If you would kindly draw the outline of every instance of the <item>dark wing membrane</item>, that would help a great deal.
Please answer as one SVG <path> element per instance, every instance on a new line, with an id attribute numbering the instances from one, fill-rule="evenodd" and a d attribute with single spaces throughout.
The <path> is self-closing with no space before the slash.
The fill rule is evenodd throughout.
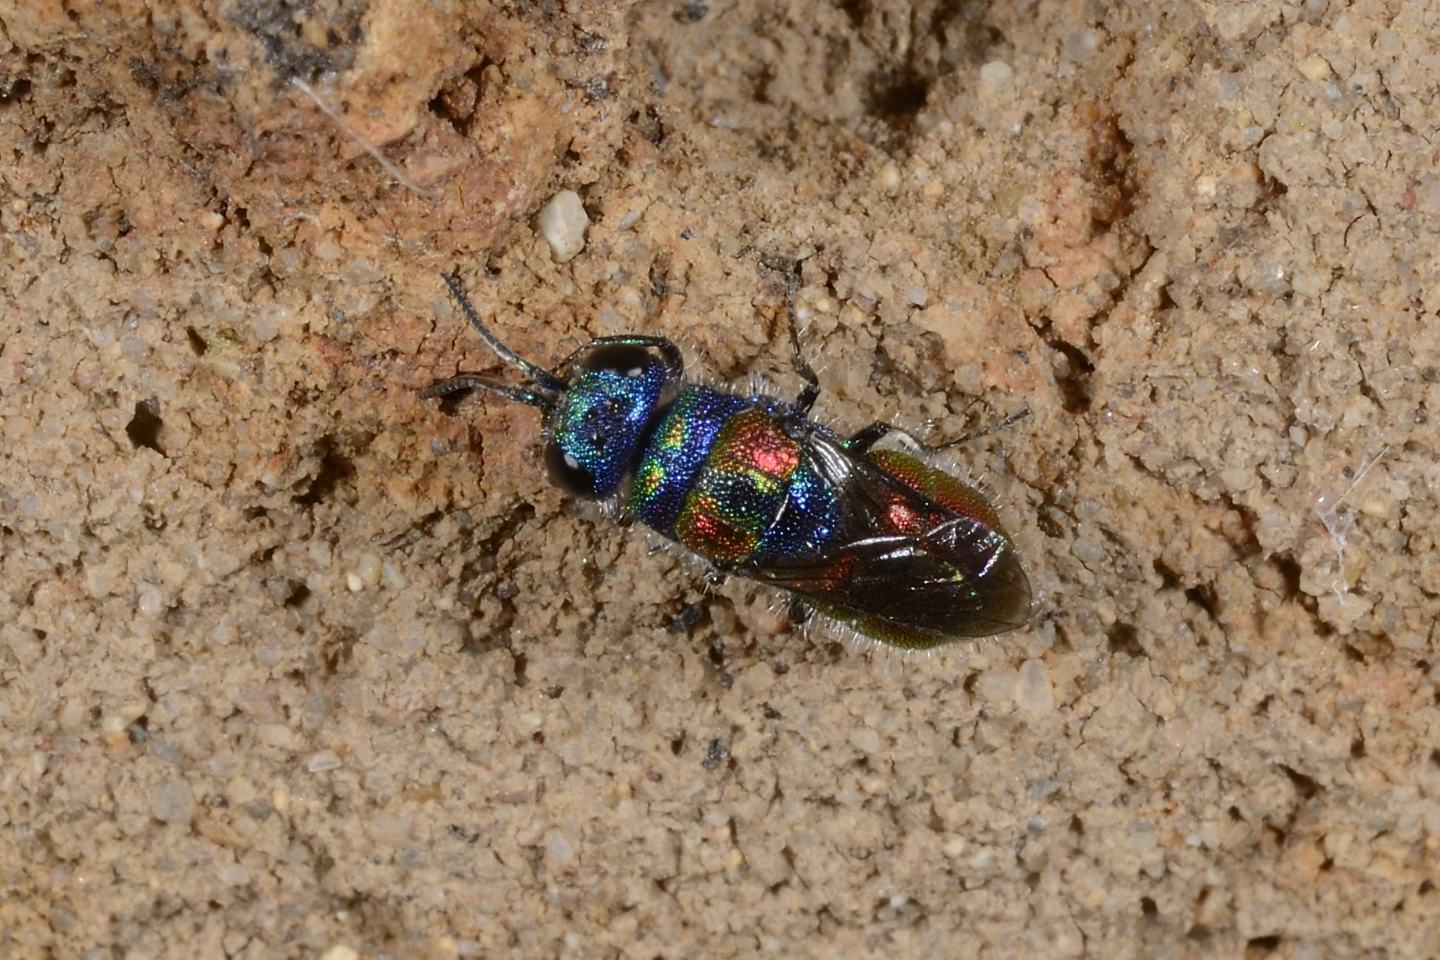
<path id="1" fill-rule="evenodd" d="M 984 637 L 1022 626 L 1030 617 L 1031 587 L 1011 543 L 1003 533 L 977 520 L 954 513 L 914 491 L 865 458 L 851 453 L 832 437 L 811 434 L 800 447 L 814 470 L 832 487 L 841 506 L 842 524 L 834 545 L 813 556 L 759 558 L 738 571 L 758 581 L 791 590 L 824 606 L 840 608 L 857 615 L 878 617 L 899 626 L 945 637 Z M 898 509 L 942 518 L 915 535 L 896 534 L 887 519 Z"/>

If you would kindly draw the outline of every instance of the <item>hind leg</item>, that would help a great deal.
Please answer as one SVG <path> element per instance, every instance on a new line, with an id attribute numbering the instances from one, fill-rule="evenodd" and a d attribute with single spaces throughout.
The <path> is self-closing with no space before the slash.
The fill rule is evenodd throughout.
<path id="1" fill-rule="evenodd" d="M 803 413 L 807 414 L 813 406 L 821 391 L 817 375 L 802 352 L 799 339 L 797 310 L 795 304 L 795 299 L 799 285 L 798 263 L 789 275 L 786 295 L 789 335 L 792 348 L 792 367 L 805 384 L 793 405 Z"/>
<path id="2" fill-rule="evenodd" d="M 821 391 L 817 375 L 802 352 L 799 339 L 796 300 L 800 284 L 800 261 L 777 257 L 763 257 L 762 264 L 786 276 L 786 301 L 788 329 L 792 352 L 792 368 L 805 384 L 792 405 L 803 414 L 809 414 Z"/>
<path id="3" fill-rule="evenodd" d="M 958 446 L 1008 427 L 1030 416 L 1031 410 L 1027 407 L 995 423 L 964 435 L 956 439 L 937 444 L 928 444 L 903 429 L 883 421 L 874 422 L 858 431 L 847 440 L 848 447 L 859 454 L 870 450 L 880 439 L 891 433 L 898 433 L 908 438 L 927 453 L 935 453 Z"/>

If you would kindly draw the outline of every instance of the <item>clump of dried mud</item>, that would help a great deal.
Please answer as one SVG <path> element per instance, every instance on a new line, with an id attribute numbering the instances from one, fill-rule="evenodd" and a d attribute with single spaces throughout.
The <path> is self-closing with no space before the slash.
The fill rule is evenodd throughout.
<path id="1" fill-rule="evenodd" d="M 1440 952 L 1439 515 L 1440 287 L 1439 13 L 1395 3 L 650 2 L 411 4 L 389 0 L 40 3 L 0 6 L 0 731 L 0 952 L 9 957 L 810 956 L 1433 956 Z M 442 411 L 415 391 L 457 369 L 498 371 L 448 303 L 437 273 L 458 265 L 483 313 L 524 355 L 549 363 L 592 336 L 639 330 L 682 340 L 696 369 L 723 379 L 761 373 L 789 386 L 780 279 L 762 265 L 769 256 L 803 256 L 808 348 L 820 359 L 823 416 L 844 428 L 893 415 L 951 437 L 1028 404 L 1033 418 L 960 454 L 993 488 L 1047 601 L 1032 629 L 925 660 L 859 656 L 796 632 L 744 583 L 707 593 L 696 572 L 549 490 L 536 457 L 534 411 L 488 401 Z M 560 189 L 579 191 L 592 222 L 583 254 L 559 265 L 533 227 L 543 202 Z M 298 78 L 345 121 L 339 124 L 292 83 Z M 408 188 L 357 142 L 381 148 Z"/>

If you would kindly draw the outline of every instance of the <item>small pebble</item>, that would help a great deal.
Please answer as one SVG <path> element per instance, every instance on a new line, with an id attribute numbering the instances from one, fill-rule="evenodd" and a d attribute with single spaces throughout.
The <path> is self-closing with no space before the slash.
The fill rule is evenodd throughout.
<path id="1" fill-rule="evenodd" d="M 329 949 L 322 955 L 321 960 L 358 960 L 359 954 L 352 948 L 347 945 L 341 944 L 336 944 Z"/>
<path id="2" fill-rule="evenodd" d="M 861 752 L 872 755 L 880 750 L 880 738 L 877 732 L 872 729 L 862 728 L 851 733 L 849 738 L 851 745 Z"/>
<path id="3" fill-rule="evenodd" d="M 315 255 L 321 259 L 331 261 L 340 259 L 344 254 L 344 249 L 336 242 L 332 239 L 327 237 L 315 245 L 314 251 Z"/>
<path id="4" fill-rule="evenodd" d="M 294 734 L 285 723 L 263 723 L 256 726 L 256 737 L 262 743 L 280 749 L 289 750 L 294 748 L 295 744 Z"/>
<path id="5" fill-rule="evenodd" d="M 102 736 L 112 748 L 122 748 L 129 745 L 129 739 L 127 731 L 129 721 L 120 716 L 112 714 L 104 717 L 101 722 L 101 728 Z"/>
<path id="6" fill-rule="evenodd" d="M 382 572 L 382 562 L 378 555 L 367 552 L 358 558 L 355 571 L 367 587 L 375 587 L 380 583 Z"/>
<path id="7" fill-rule="evenodd" d="M 382 568 L 384 581 L 387 587 L 394 589 L 403 589 L 408 585 L 408 581 L 400 570 L 388 561 L 383 564 Z"/>
<path id="8" fill-rule="evenodd" d="M 981 699 L 992 703 L 996 703 L 1011 698 L 1015 690 L 1016 674 L 1008 668 L 1000 667 L 982 672 L 975 685 L 975 692 Z"/>
<path id="9" fill-rule="evenodd" d="M 1071 32 L 1065 38 L 1062 45 L 1062 53 L 1066 59 L 1077 62 L 1087 60 L 1098 48 L 1102 39 L 1102 35 L 1100 31 L 1093 28 L 1085 28 Z"/>
<path id="10" fill-rule="evenodd" d="M 221 869 L 219 877 L 221 882 L 229 886 L 242 886 L 249 882 L 250 877 L 245 867 L 239 864 L 231 864 Z"/>
<path id="11" fill-rule="evenodd" d="M 50 925 L 58 933 L 64 934 L 73 929 L 78 918 L 74 911 L 66 904 L 62 902 L 52 906 L 50 912 Z"/>
<path id="12" fill-rule="evenodd" d="M 1097 537 L 1088 533 L 1083 533 L 1072 542 L 1071 549 L 1072 555 L 1087 567 L 1095 568 L 1100 565 L 1106 555 L 1105 544 Z"/>
<path id="13" fill-rule="evenodd" d="M 1389 515 L 1389 504 L 1384 498 L 1376 496 L 1363 499 L 1360 504 L 1360 511 L 1367 516 L 1377 519 L 1386 519 Z"/>
<path id="14" fill-rule="evenodd" d="M 147 617 L 153 617 L 159 614 L 164 608 L 163 600 L 158 592 L 153 588 L 147 586 L 141 589 L 139 593 L 137 606 L 141 615 Z"/>
<path id="15" fill-rule="evenodd" d="M 982 86 L 989 92 L 993 93 L 1001 91 L 1009 85 L 1013 77 L 1013 68 L 1007 63 L 1003 61 L 992 61 L 985 64 L 980 68 L 979 77 Z"/>
<path id="16" fill-rule="evenodd" d="M 1039 659 L 1030 659 L 1021 665 L 1015 687 L 1015 701 L 1022 710 L 1032 714 L 1046 714 L 1054 708 L 1054 694 L 1045 663 Z"/>
<path id="17" fill-rule="evenodd" d="M 1227 490 L 1234 492 L 1244 492 L 1256 486 L 1259 481 L 1258 477 L 1252 469 L 1240 466 L 1226 468 L 1220 472 L 1220 480 Z"/>
<path id="18" fill-rule="evenodd" d="M 166 780 L 150 796 L 151 813 L 158 819 L 166 823 L 177 824 L 189 823 L 193 816 L 195 808 L 195 802 L 193 792 L 187 781 L 182 778 L 177 777 Z"/>
<path id="19" fill-rule="evenodd" d="M 85 726 L 88 721 L 89 711 L 85 702 L 78 699 L 68 699 L 61 708 L 58 717 L 58 722 L 62 730 L 68 733 L 79 733 Z"/>
<path id="20" fill-rule="evenodd" d="M 413 825 L 413 818 L 408 815 L 387 817 L 379 817 L 369 822 L 369 831 L 373 839 L 378 843 L 394 846 L 398 846 L 406 842 L 411 836 Z"/>
<path id="21" fill-rule="evenodd" d="M 309 757 L 306 762 L 306 767 L 309 772 L 316 773 L 336 769 L 342 766 L 342 761 L 335 753 L 327 750 L 317 752 Z"/>
<path id="22" fill-rule="evenodd" d="M 1298 67 L 1299 72 L 1309 80 L 1316 81 L 1329 77 L 1331 73 L 1331 66 L 1325 59 L 1317 55 L 1313 55 L 1299 62 Z"/>
<path id="23" fill-rule="evenodd" d="M 1290 290 L 1290 285 L 1285 264 L 1276 261 L 1264 260 L 1255 264 L 1245 279 L 1246 285 L 1255 292 L 1275 296 L 1282 296 Z"/>
<path id="24" fill-rule="evenodd" d="M 575 855 L 573 845 L 562 835 L 555 835 L 546 843 L 546 856 L 548 860 L 557 865 L 567 864 L 573 860 Z"/>
<path id="25" fill-rule="evenodd" d="M 562 191 L 551 198 L 541 210 L 538 219 L 538 230 L 551 248 L 555 262 L 566 263 L 584 250 L 586 230 L 590 222 L 579 195 L 573 191 Z"/>
<path id="26" fill-rule="evenodd" d="M 875 177 L 877 185 L 888 194 L 895 191 L 901 186 L 901 177 L 899 169 L 894 161 L 888 161 L 877 170 Z"/>

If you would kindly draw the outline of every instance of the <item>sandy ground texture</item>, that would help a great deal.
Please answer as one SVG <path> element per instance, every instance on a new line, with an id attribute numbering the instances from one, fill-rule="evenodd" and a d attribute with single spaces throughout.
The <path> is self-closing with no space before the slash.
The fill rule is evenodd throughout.
<path id="1" fill-rule="evenodd" d="M 1440 954 L 1440 48 L 1437 6 L 1398 0 L 1109 3 L 934 0 L 496 0 L 9 0 L 0 14 L 0 954 L 7 958 L 816 957 L 1433 957 Z M 892 416 L 945 440 L 1028 405 L 1032 418 L 957 453 L 998 499 L 1044 601 L 1030 629 L 924 659 L 862 654 L 792 627 L 769 595 L 735 580 L 710 591 L 698 570 L 558 493 L 544 480 L 535 411 L 484 397 L 442 406 L 416 391 L 458 369 L 504 374 L 448 302 L 438 272 L 458 266 L 481 311 L 524 354 L 551 364 L 589 337 L 636 330 L 681 341 L 694 369 L 724 382 L 759 374 L 793 391 L 776 256 L 802 257 L 806 339 L 826 389 L 817 414 L 843 430 Z M 583 251 L 562 264 L 537 230 L 538 211 L 560 190 L 577 191 L 590 221 Z"/>

